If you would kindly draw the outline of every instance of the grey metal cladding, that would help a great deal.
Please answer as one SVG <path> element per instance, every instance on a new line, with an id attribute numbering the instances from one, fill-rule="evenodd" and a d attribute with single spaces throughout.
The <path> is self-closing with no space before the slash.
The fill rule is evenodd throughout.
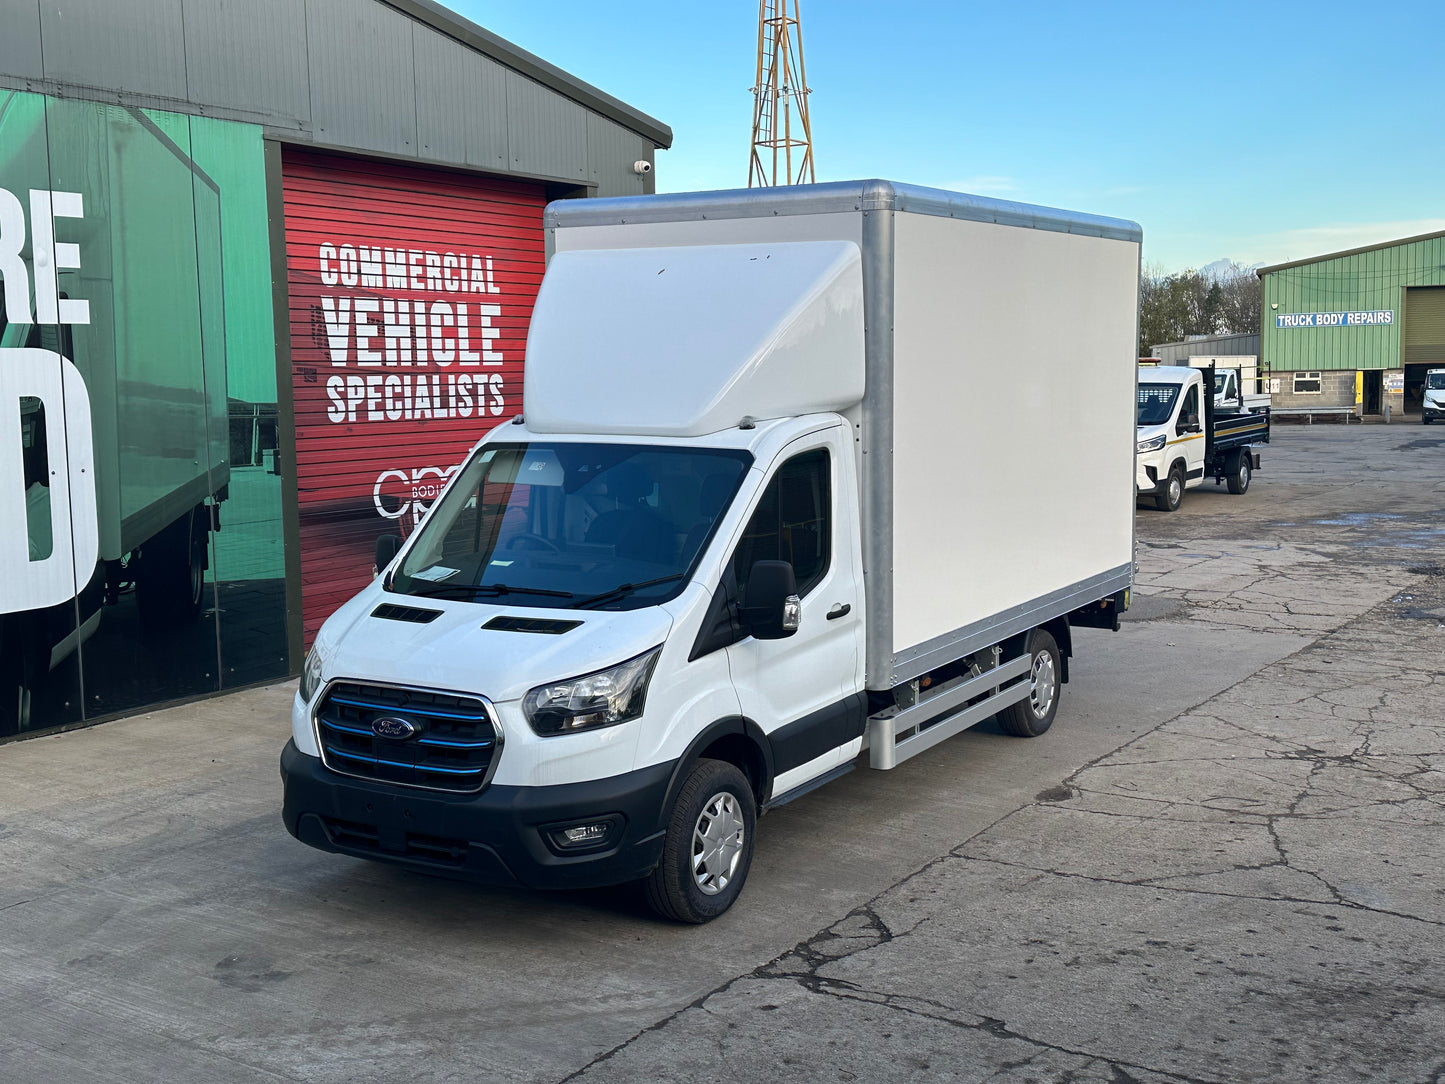
<path id="1" fill-rule="evenodd" d="M 0 72 L 18 79 L 42 79 L 43 75 L 41 45 L 39 0 L 0 0 L 0 64 Z"/>
<path id="2" fill-rule="evenodd" d="M 416 89 L 410 19 L 393 9 L 372 3 L 358 3 L 353 0 L 305 0 L 307 23 L 307 46 L 311 75 L 310 98 L 314 140 L 320 143 L 406 156 L 417 154 Z"/>
<path id="3" fill-rule="evenodd" d="M 547 225 L 599 225 L 623 222 L 656 222 L 755 217 L 761 214 L 806 214 L 843 212 L 853 210 L 891 210 L 1108 238 L 1139 243 L 1143 237 L 1140 225 L 1129 221 L 873 179 L 787 187 L 660 195 L 641 200 L 624 198 L 591 200 L 576 206 L 557 205 L 555 218 L 549 209 Z"/>
<path id="4" fill-rule="evenodd" d="M 47 2 L 41 9 L 41 29 L 44 53 L 44 78 L 57 82 L 183 101 L 187 94 L 182 0 L 67 0 L 62 4 Z"/>
<path id="5" fill-rule="evenodd" d="M 311 115 L 307 50 L 306 13 L 303 5 L 291 0 L 183 0 L 188 89 L 191 102 L 264 115 L 267 125 L 309 130 Z"/>
<path id="6" fill-rule="evenodd" d="M 416 79 L 417 134 L 422 158 L 490 170 L 508 170 L 506 70 L 498 63 L 421 24 L 412 23 Z"/>
<path id="7" fill-rule="evenodd" d="M 587 183 L 587 131 L 586 110 L 538 83 L 509 70 L 506 74 L 509 137 L 511 167 L 514 171 Z"/>
<path id="8" fill-rule="evenodd" d="M 587 113 L 587 136 L 588 184 L 596 186 L 599 196 L 645 195 L 651 190 L 651 175 L 643 176 L 635 173 L 634 164 L 640 160 L 653 161 L 655 151 L 652 142 L 611 121 L 594 113 Z"/>
<path id="9" fill-rule="evenodd" d="M 600 114 L 610 118 L 652 140 L 657 147 L 671 147 L 673 137 L 671 129 L 659 121 L 466 19 L 432 0 L 380 0 L 416 20 L 460 41 L 470 49 L 530 78 Z"/>

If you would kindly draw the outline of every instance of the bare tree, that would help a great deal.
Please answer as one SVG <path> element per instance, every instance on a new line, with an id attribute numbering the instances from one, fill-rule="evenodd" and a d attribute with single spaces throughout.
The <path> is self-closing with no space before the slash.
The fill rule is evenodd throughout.
<path id="1" fill-rule="evenodd" d="M 1231 262 L 1228 270 L 1218 277 L 1217 281 L 1222 291 L 1221 320 L 1226 331 L 1232 333 L 1258 333 L 1261 329 L 1262 283 L 1254 271 Z"/>
<path id="2" fill-rule="evenodd" d="M 1210 335 L 1259 331 L 1260 324 L 1260 284 L 1254 273 L 1233 263 L 1223 275 L 1207 275 L 1193 269 L 1169 274 L 1157 266 L 1145 267 L 1140 284 L 1140 356 L 1145 356 L 1154 344 L 1183 341 L 1193 335 Z"/>

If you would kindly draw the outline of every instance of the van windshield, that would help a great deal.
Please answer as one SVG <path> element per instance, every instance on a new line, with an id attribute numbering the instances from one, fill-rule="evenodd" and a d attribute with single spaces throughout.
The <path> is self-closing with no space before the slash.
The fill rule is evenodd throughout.
<path id="1" fill-rule="evenodd" d="M 532 442 L 485 446 L 462 469 L 430 513 L 388 587 L 401 593 L 538 607 L 628 609 L 664 602 L 678 593 L 748 470 L 752 456 L 740 451 L 600 443 Z"/>
<path id="2" fill-rule="evenodd" d="M 1445 371 L 1428 373 L 1426 381 L 1426 387 L 1430 390 L 1445 390 Z"/>
<path id="3" fill-rule="evenodd" d="M 1172 414 L 1174 404 L 1178 396 L 1180 385 L 1176 384 L 1142 383 L 1137 386 L 1137 426 L 1160 425 L 1166 423 Z"/>

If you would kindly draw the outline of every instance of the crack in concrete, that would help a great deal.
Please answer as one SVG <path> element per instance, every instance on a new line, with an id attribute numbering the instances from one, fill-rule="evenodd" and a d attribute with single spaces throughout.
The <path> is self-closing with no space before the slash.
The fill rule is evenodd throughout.
<path id="1" fill-rule="evenodd" d="M 1443 920 L 1363 901 L 1304 860 L 1309 849 L 1288 837 L 1288 826 L 1347 818 L 1360 824 L 1371 810 L 1421 811 L 1421 826 L 1439 827 L 1433 814 L 1445 801 L 1445 772 L 1430 762 L 1437 757 L 1445 767 L 1445 749 L 1390 753 L 1380 738 L 1392 691 L 1379 688 L 1379 666 L 1365 617 L 1380 613 L 1390 595 L 1411 584 L 1413 575 L 1393 566 L 1324 602 L 1303 597 L 1324 572 L 1339 568 L 1343 555 L 1327 548 L 1277 543 L 1242 556 L 1226 546 L 1219 553 L 1168 559 L 1172 572 L 1245 559 L 1260 566 L 1217 590 L 1168 584 L 1173 573 L 1141 570 L 1138 580 L 1153 594 L 1181 600 L 1191 607 L 1191 620 L 1235 629 L 1222 615 L 1246 617 L 1254 629 L 1305 632 L 1314 638 L 1301 649 L 1074 769 L 1060 784 L 1046 789 L 809 938 L 654 1023 L 563 1079 L 573 1081 L 694 1009 L 712 1013 L 706 1003 L 744 981 L 790 983 L 813 995 L 875 1006 L 1029 1046 L 1033 1054 L 1000 1063 L 990 1078 L 1030 1065 L 1049 1052 L 1085 1060 L 1056 1078 L 1061 1084 L 1095 1068 L 1106 1068 L 1118 1084 L 1138 1084 L 1136 1071 L 1187 1084 L 1223 1084 L 1033 1037 L 999 1018 L 959 1009 L 927 997 L 874 989 L 822 971 L 908 938 L 933 920 L 926 916 L 907 929 L 892 929 L 880 911 L 881 901 L 945 864 L 978 864 L 1027 872 L 1031 879 L 1063 878 L 1148 892 L 1237 899 L 1291 906 L 1300 914 L 1338 921 L 1344 911 L 1356 911 L 1434 927 L 1445 927 Z M 1269 850 L 1259 860 L 1217 863 L 1207 867 L 1130 879 L 975 853 L 1012 820 L 1030 814 L 1111 818 L 1143 827 L 1164 822 L 1237 825 L 1260 833 Z M 1222 792 L 1200 796 L 1131 794 L 1118 779 L 1103 790 L 1090 785 L 1097 772 L 1213 764 L 1261 787 L 1260 794 Z M 1310 734 L 1294 739 L 1286 729 L 1252 725 L 1234 715 L 1259 710 L 1249 694 L 1262 683 L 1272 692 L 1265 701 L 1297 726 L 1315 719 L 1349 727 L 1342 747 Z M 1318 886 L 1320 896 L 1231 890 L 1197 883 L 1208 876 L 1284 869 Z M 1128 757 L 1126 752 L 1172 732 L 1231 751 L 1227 756 Z M 1417 666 L 1399 661 L 1390 677 L 1396 694 L 1403 683 L 1432 690 L 1445 676 L 1424 658 Z M 1161 560 L 1184 548 L 1184 542 L 1140 541 L 1141 553 Z M 1403 788 L 1404 793 L 1352 797 L 1353 779 Z M 1090 802 L 1138 802 L 1138 813 L 1088 807 Z M 1267 769 L 1304 765 L 1302 778 Z M 1445 1084 L 1444 1061 L 1429 1079 L 1429 1084 Z M 1292 563 L 1266 568 L 1260 553 Z M 1206 732 L 1210 727 L 1226 729 L 1235 739 Z M 1242 740 L 1264 748 L 1236 748 L 1231 742 Z"/>

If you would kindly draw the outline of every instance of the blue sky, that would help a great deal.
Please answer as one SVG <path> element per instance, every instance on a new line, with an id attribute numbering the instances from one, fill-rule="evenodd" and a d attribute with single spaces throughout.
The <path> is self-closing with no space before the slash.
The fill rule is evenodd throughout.
<path id="1" fill-rule="evenodd" d="M 819 181 L 875 176 L 1133 219 L 1144 225 L 1146 262 L 1172 271 L 1228 258 L 1247 264 L 1277 262 L 1445 228 L 1444 3 L 1407 0 L 1384 6 L 1355 3 L 993 3 L 863 0 L 802 0 L 804 40 Z M 658 154 L 659 189 L 665 191 L 745 186 L 758 4 L 752 0 L 628 4 L 445 0 L 457 12 L 671 125 L 675 148 Z"/>

